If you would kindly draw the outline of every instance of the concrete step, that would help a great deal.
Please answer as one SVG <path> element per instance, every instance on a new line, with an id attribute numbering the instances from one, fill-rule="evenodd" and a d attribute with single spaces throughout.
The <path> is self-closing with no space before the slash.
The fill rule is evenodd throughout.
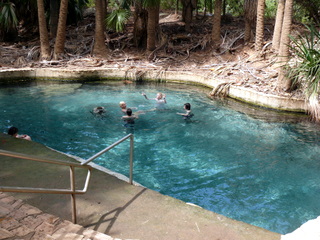
<path id="1" fill-rule="evenodd" d="M 105 234 L 89 229 L 87 229 L 82 226 L 73 223 L 69 221 L 63 220 L 53 215 L 44 212 L 32 206 L 25 203 L 21 200 L 15 198 L 4 193 L 0 192 L 0 240 L 67 240 L 121 240 L 119 239 L 115 239 Z"/>

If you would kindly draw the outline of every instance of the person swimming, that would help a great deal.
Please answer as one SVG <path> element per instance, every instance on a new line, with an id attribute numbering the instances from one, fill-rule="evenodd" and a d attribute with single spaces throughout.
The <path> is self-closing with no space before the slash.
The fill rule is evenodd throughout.
<path id="1" fill-rule="evenodd" d="M 95 107 L 93 110 L 93 113 L 96 114 L 102 114 L 106 112 L 105 108 L 101 106 L 97 106 L 99 107 Z"/>
<path id="2" fill-rule="evenodd" d="M 183 116 L 184 119 L 191 119 L 194 115 L 191 111 L 191 104 L 189 103 L 185 103 L 184 106 L 184 108 L 186 112 L 184 113 L 176 113 L 179 115 Z"/>
<path id="3" fill-rule="evenodd" d="M 167 103 L 166 99 L 166 95 L 160 92 L 158 92 L 155 98 L 153 98 L 149 99 L 145 93 L 143 92 L 140 94 L 142 95 L 146 98 L 144 99 L 150 100 L 154 100 L 156 101 L 156 105 L 155 108 L 158 109 L 163 109 L 165 108 L 165 104 Z"/>
<path id="4" fill-rule="evenodd" d="M 126 104 L 126 102 L 122 101 L 120 101 L 119 104 L 120 107 L 122 112 L 123 112 L 125 115 L 128 108 Z M 130 107 L 131 111 L 133 109 L 137 109 L 137 107 Z"/>
<path id="5" fill-rule="evenodd" d="M 18 128 L 14 127 L 10 127 L 8 130 L 8 135 L 10 135 L 14 137 L 14 138 L 18 138 L 27 140 L 31 141 L 31 137 L 25 134 L 21 135 L 18 134 Z"/>
<path id="6" fill-rule="evenodd" d="M 121 118 L 128 124 L 133 124 L 136 122 L 133 120 L 138 119 L 138 115 L 136 115 L 132 114 L 132 109 L 130 108 L 129 107 L 126 111 L 126 115 Z"/>

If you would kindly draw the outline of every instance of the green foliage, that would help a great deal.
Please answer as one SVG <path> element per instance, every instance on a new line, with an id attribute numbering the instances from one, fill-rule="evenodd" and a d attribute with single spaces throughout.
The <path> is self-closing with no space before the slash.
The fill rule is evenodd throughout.
<path id="1" fill-rule="evenodd" d="M 115 30 L 115 31 L 120 32 L 124 30 L 125 24 L 129 18 L 131 13 L 130 10 L 122 8 L 117 8 L 119 9 L 116 9 L 109 14 L 108 15 L 106 19 L 106 23 L 108 28 Z"/>
<path id="2" fill-rule="evenodd" d="M 15 6 L 14 3 L 10 2 L 5 2 L 7 3 L 2 3 L 0 6 L 0 30 L 5 31 L 3 32 L 8 32 L 12 30 L 17 28 L 18 24 L 18 21 L 15 10 Z"/>
<path id="3" fill-rule="evenodd" d="M 309 33 L 303 35 L 297 38 L 291 38 L 294 44 L 290 47 L 293 52 L 298 59 L 294 66 L 286 65 L 288 77 L 293 80 L 293 86 L 300 86 L 304 90 L 305 94 L 308 99 L 313 96 L 319 94 L 320 68 L 320 33 L 315 27 L 311 26 L 312 27 L 308 27 Z"/>

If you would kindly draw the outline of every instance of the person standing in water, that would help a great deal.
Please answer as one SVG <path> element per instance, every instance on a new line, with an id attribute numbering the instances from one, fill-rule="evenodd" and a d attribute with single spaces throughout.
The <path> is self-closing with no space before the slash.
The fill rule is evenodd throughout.
<path id="1" fill-rule="evenodd" d="M 132 109 L 130 108 L 129 107 L 126 111 L 126 115 L 121 118 L 127 123 L 125 124 L 133 124 L 136 122 L 133 120 L 138 119 L 138 115 L 132 114 Z"/>
<path id="2" fill-rule="evenodd" d="M 144 99 L 151 100 L 155 100 L 156 102 L 156 109 L 163 109 L 165 108 L 165 104 L 167 103 L 166 99 L 166 95 L 161 93 L 160 91 L 158 94 L 157 92 L 156 98 L 153 98 L 149 99 L 145 93 L 142 93 L 142 95 L 146 98 Z"/>
<path id="3" fill-rule="evenodd" d="M 184 113 L 176 113 L 179 115 L 183 116 L 184 119 L 189 119 L 193 117 L 194 115 L 191 111 L 191 104 L 189 103 L 185 103 L 184 106 L 184 108 L 186 112 Z"/>

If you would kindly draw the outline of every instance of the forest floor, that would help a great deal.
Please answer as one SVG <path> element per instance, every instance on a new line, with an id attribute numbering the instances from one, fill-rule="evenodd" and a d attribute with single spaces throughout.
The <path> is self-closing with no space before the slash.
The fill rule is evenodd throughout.
<path id="1" fill-rule="evenodd" d="M 218 50 L 208 46 L 212 27 L 212 16 L 198 15 L 194 17 L 191 34 L 184 31 L 184 25 L 179 14 L 165 12 L 160 14 L 160 29 L 164 40 L 156 50 L 150 53 L 137 49 L 133 43 L 133 22 L 129 21 L 123 34 L 110 31 L 106 33 L 106 44 L 109 50 L 109 55 L 107 59 L 98 59 L 91 56 L 94 39 L 94 12 L 89 10 L 84 14 L 84 19 L 75 26 L 68 26 L 65 45 L 66 59 L 58 61 L 39 61 L 39 37 L 37 33 L 26 36 L 21 29 L 20 41 L 14 44 L 0 42 L 0 70 L 29 67 L 34 68 L 47 67 L 76 69 L 114 67 L 130 71 L 134 71 L 138 74 L 148 71 L 155 71 L 162 72 L 166 70 L 177 71 L 187 71 L 197 74 L 218 78 L 223 82 L 254 89 L 260 92 L 281 96 L 303 98 L 303 94 L 299 90 L 289 94 L 278 89 L 277 84 L 278 71 L 276 54 L 271 50 L 271 44 L 274 21 L 265 22 L 265 43 L 262 51 L 257 53 L 254 49 L 254 43 L 244 44 L 243 38 L 244 32 L 244 19 L 230 17 L 223 19 L 221 29 L 223 41 Z M 301 26 L 295 25 L 293 29 L 297 32 Z M 50 46 L 55 46 L 53 39 Z"/>

